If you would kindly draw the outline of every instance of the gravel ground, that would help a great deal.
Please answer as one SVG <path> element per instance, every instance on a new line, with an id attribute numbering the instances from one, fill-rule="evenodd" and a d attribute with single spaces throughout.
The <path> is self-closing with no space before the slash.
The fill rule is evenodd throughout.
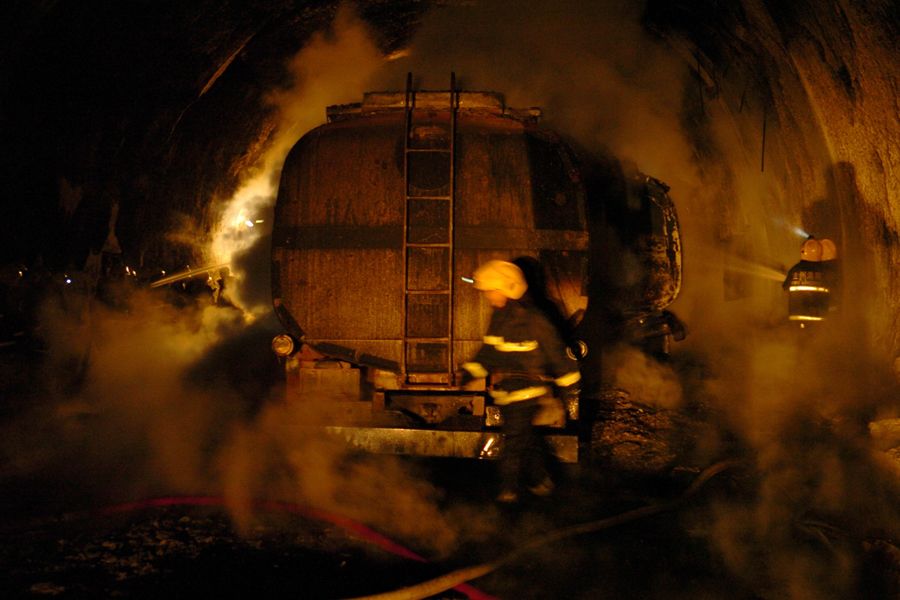
<path id="1" fill-rule="evenodd" d="M 184 506 L 146 509 L 112 516 L 82 515 L 24 523 L 4 531 L 0 557 L 0 596 L 7 598 L 52 596 L 66 598 L 140 598 L 212 596 L 274 598 L 342 598 L 366 594 L 422 580 L 437 572 L 436 565 L 425 565 L 397 557 L 350 535 L 339 527 L 289 515 L 277 515 L 244 536 L 238 535 L 221 509 Z M 465 597 L 455 592 L 444 597 Z"/>

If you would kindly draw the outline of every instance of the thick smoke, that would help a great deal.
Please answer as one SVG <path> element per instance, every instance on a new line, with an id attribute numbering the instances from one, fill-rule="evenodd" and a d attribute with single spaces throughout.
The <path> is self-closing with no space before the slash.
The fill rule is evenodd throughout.
<path id="1" fill-rule="evenodd" d="M 610 385 L 620 389 L 628 390 L 630 399 L 643 404 L 668 409 L 683 408 L 683 390 L 677 374 L 670 365 L 662 363 L 636 348 L 625 346 L 610 352 L 605 360 Z"/>
<path id="2" fill-rule="evenodd" d="M 1 499 L 18 510 L 70 510 L 166 495 L 222 495 L 239 531 L 251 531 L 263 515 L 256 513 L 255 500 L 276 500 L 294 502 L 353 518 L 435 554 L 447 553 L 457 544 L 457 527 L 438 509 L 442 493 L 406 462 L 393 457 L 350 455 L 342 444 L 322 433 L 320 417 L 328 407 L 316 402 L 284 403 L 278 365 L 268 345 L 279 326 L 266 317 L 247 325 L 240 310 L 211 304 L 208 297 L 186 298 L 167 291 L 123 290 L 115 307 L 72 294 L 46 301 L 40 320 L 46 343 L 46 361 L 38 379 L 43 384 L 33 408 L 3 428 L 0 444 L 1 477 L 8 491 L 23 486 L 42 494 L 53 488 L 55 498 L 41 497 L 33 507 L 5 494 Z"/>
<path id="3" fill-rule="evenodd" d="M 271 111 L 271 119 L 265 124 L 258 147 L 256 162 L 239 175 L 241 182 L 232 197 L 214 202 L 212 208 L 217 224 L 213 231 L 210 248 L 202 250 L 211 264 L 231 262 L 232 279 L 228 294 L 235 303 L 254 316 L 267 311 L 271 300 L 268 285 L 271 219 L 281 168 L 289 150 L 304 133 L 325 122 L 325 106 L 358 101 L 369 88 L 369 81 L 376 70 L 386 60 L 373 41 L 365 23 L 346 5 L 338 9 L 334 22 L 329 30 L 315 33 L 304 48 L 285 65 L 292 83 L 288 88 L 270 91 L 266 99 L 266 109 Z"/>
<path id="4" fill-rule="evenodd" d="M 222 422 L 241 412 L 242 398 L 220 383 L 204 385 L 190 380 L 189 371 L 209 350 L 245 329 L 237 311 L 214 308 L 208 301 L 198 304 L 178 298 L 178 306 L 160 293 L 120 289 L 115 307 L 67 288 L 44 300 L 38 334 L 45 347 L 45 358 L 35 383 L 39 395 L 29 412 L 10 424 L 2 446 L 6 475 L 16 480 L 54 476 L 60 477 L 59 488 L 73 490 L 71 497 L 60 495 L 55 502 L 72 501 L 71 509 L 88 500 L 110 501 L 161 493 L 192 493 L 207 489 L 212 480 L 208 466 Z"/>
<path id="5" fill-rule="evenodd" d="M 424 89 L 447 89 L 451 71 L 456 73 L 459 87 L 469 90 L 495 90 L 503 93 L 509 106 L 519 107 L 542 106 L 547 125 L 574 137 L 589 148 L 612 148 L 621 158 L 635 162 L 648 173 L 669 173 L 668 182 L 674 186 L 694 177 L 695 169 L 689 160 L 691 150 L 676 126 L 680 109 L 682 83 L 686 69 L 670 51 L 641 32 L 641 3 L 585 2 L 526 3 L 504 0 L 436 8 L 424 19 L 405 57 L 388 65 L 380 79 L 383 88 L 395 89 L 403 85 L 406 71 L 413 72 L 415 85 Z"/>

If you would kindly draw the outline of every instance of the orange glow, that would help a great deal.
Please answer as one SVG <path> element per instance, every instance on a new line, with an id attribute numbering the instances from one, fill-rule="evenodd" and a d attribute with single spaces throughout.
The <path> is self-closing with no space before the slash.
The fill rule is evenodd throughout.
<path id="1" fill-rule="evenodd" d="M 262 233 L 253 226 L 261 211 L 268 209 L 274 200 L 275 188 L 271 181 L 275 168 L 275 160 L 282 161 L 283 157 L 269 157 L 263 169 L 244 182 L 231 198 L 227 201 L 219 221 L 213 232 L 212 241 L 209 251 L 213 262 L 225 264 L 230 263 L 235 255 L 245 251 L 257 242 Z"/>
<path id="2" fill-rule="evenodd" d="M 270 210 L 275 202 L 277 182 L 284 160 L 293 144 L 305 133 L 325 121 L 325 106 L 349 102 L 362 96 L 376 70 L 382 66 L 386 59 L 372 39 L 366 25 L 350 9 L 340 8 L 330 31 L 317 34 L 287 65 L 295 83 L 291 88 L 272 91 L 266 101 L 276 109 L 273 123 L 266 124 L 271 134 L 264 133 L 260 146 L 265 148 L 240 177 L 241 182 L 232 196 L 217 203 L 214 208 L 218 213 L 211 234 L 211 241 L 205 251 L 207 264 L 231 265 L 231 279 L 228 291 L 230 300 L 243 311 L 248 322 L 269 308 L 265 306 L 250 306 L 242 289 L 245 277 L 235 259 L 249 251 L 271 231 L 263 215 Z"/>

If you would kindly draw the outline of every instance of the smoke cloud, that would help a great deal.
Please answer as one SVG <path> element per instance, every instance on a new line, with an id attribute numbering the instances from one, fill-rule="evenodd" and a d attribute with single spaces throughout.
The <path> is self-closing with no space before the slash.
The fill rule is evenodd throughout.
<path id="1" fill-rule="evenodd" d="M 18 510 L 72 510 L 165 495 L 222 495 L 238 530 L 250 533 L 264 516 L 256 513 L 255 500 L 277 500 L 298 503 L 360 521 L 435 555 L 449 553 L 460 540 L 459 526 L 439 509 L 442 493 L 408 462 L 392 456 L 357 455 L 321 430 L 327 402 L 284 402 L 280 368 L 268 345 L 280 326 L 270 318 L 261 318 L 248 325 L 239 309 L 212 304 L 207 296 L 189 298 L 168 290 L 122 290 L 115 306 L 67 293 L 46 302 L 40 319 L 47 346 L 37 403 L 0 431 L 0 479 L 10 493 L 24 484 L 40 495 L 54 489 L 54 496 L 37 498 L 34 506 L 16 506 L 21 501 L 4 493 L 0 500 Z M 476 527 L 470 518 L 463 527 Z"/>
<path id="2" fill-rule="evenodd" d="M 214 202 L 211 209 L 217 216 L 210 246 L 204 253 L 210 264 L 232 262 L 232 279 L 228 294 L 231 300 L 255 317 L 268 310 L 271 300 L 268 284 L 271 219 L 281 168 L 290 149 L 304 133 L 325 122 L 325 106 L 360 101 L 375 71 L 385 62 L 366 25 L 348 5 L 341 5 L 329 30 L 315 33 L 301 51 L 285 65 L 292 83 L 288 88 L 270 91 L 265 100 L 273 115 L 261 135 L 258 158 L 241 176 L 241 182 L 232 197 Z"/>
<path id="3" fill-rule="evenodd" d="M 677 374 L 672 366 L 662 363 L 634 347 L 619 347 L 609 353 L 605 359 L 610 385 L 616 388 L 627 390 L 631 399 L 646 405 L 669 409 L 677 409 L 683 407 L 683 390 Z"/>
<path id="4" fill-rule="evenodd" d="M 643 33 L 640 23 L 641 3 L 566 1 L 555 3 L 523 3 L 505 0 L 438 7 L 425 17 L 404 57 L 388 64 L 378 79 L 384 88 L 395 89 L 404 84 L 406 71 L 413 72 L 416 87 L 424 89 L 447 89 L 451 71 L 456 72 L 460 88 L 471 90 L 493 90 L 503 92 L 509 107 L 542 106 L 546 125 L 574 137 L 590 149 L 610 148 L 621 158 L 634 162 L 646 172 L 672 174 L 667 180 L 673 186 L 693 177 L 696 169 L 689 161 L 690 150 L 677 126 L 685 66 L 666 48 Z"/>

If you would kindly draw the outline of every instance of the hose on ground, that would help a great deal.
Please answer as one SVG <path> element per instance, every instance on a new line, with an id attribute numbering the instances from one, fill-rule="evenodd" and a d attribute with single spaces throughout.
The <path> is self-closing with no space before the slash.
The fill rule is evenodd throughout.
<path id="1" fill-rule="evenodd" d="M 291 513 L 331 523 L 377 546 L 386 551 L 401 557 L 420 562 L 428 562 L 427 559 L 368 527 L 360 522 L 345 516 L 325 510 L 287 502 L 264 500 L 257 500 L 253 502 L 254 507 L 265 510 Z M 218 496 L 179 496 L 148 499 L 110 506 L 100 510 L 98 514 L 107 515 L 129 512 L 140 509 L 187 505 L 192 506 L 207 506 L 222 507 L 226 506 L 225 498 Z M 476 574 L 457 584 L 453 584 L 443 589 L 455 589 L 463 593 L 471 600 L 498 600 L 464 582 L 481 576 Z"/>
<path id="2" fill-rule="evenodd" d="M 499 559 L 456 570 L 430 580 L 395 590 L 374 595 L 358 597 L 348 600 L 421 600 L 455 587 L 494 571 L 518 558 L 522 555 L 541 546 L 570 537 L 599 531 L 675 509 L 693 496 L 712 478 L 722 472 L 740 464 L 738 460 L 723 460 L 704 469 L 681 495 L 667 502 L 642 506 L 610 517 L 558 529 L 521 545 Z"/>

